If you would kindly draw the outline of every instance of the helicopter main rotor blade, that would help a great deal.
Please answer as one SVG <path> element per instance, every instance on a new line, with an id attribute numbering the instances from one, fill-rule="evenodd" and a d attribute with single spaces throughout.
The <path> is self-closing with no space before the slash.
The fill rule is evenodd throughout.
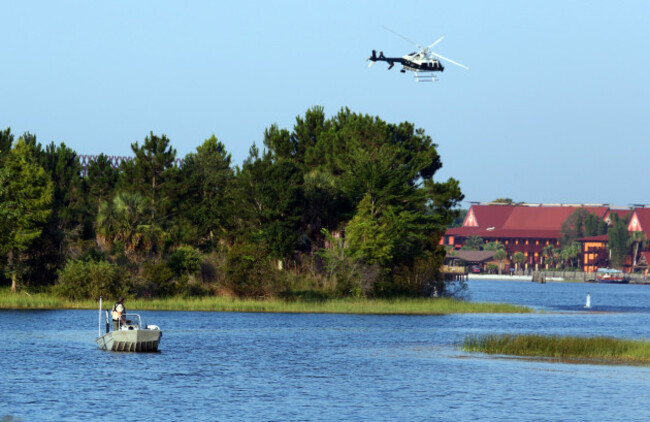
<path id="1" fill-rule="evenodd" d="M 433 42 L 433 43 L 426 47 L 426 49 L 429 49 L 435 46 L 436 45 L 446 37 L 443 35 Z"/>
<path id="2" fill-rule="evenodd" d="M 430 54 L 441 59 L 449 62 L 463 68 L 467 70 L 470 68 L 464 65 L 447 58 L 436 53 L 431 51 Z"/>
<path id="3" fill-rule="evenodd" d="M 383 28 L 397 36 L 410 43 L 413 44 L 419 48 L 422 49 L 423 47 L 409 39 L 394 31 L 387 27 L 383 25 L 382 26 Z"/>

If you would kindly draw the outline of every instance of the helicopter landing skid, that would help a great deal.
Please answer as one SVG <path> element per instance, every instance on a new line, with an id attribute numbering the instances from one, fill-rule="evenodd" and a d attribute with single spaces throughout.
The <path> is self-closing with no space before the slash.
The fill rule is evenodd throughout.
<path id="1" fill-rule="evenodd" d="M 414 72 L 414 75 L 416 82 L 434 82 L 438 80 L 433 72 Z"/>

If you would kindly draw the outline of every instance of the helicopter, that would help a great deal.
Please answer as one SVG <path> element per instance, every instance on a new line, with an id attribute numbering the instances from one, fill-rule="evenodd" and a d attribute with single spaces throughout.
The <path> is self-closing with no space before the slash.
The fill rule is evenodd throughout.
<path id="1" fill-rule="evenodd" d="M 385 57 L 383 51 L 377 55 L 376 50 L 372 50 L 372 54 L 367 60 L 370 67 L 380 60 L 389 63 L 388 70 L 392 69 L 397 62 L 402 65 L 401 73 L 406 73 L 406 71 L 410 71 L 414 72 L 416 82 L 429 82 L 438 80 L 433 72 L 444 72 L 444 67 L 440 60 L 443 60 L 463 68 L 469 71 L 469 67 L 442 56 L 432 51 L 431 48 L 444 39 L 443 35 L 427 46 L 422 46 L 414 42 L 392 30 L 384 26 L 383 28 L 408 42 L 416 45 L 419 50 L 401 57 Z"/>

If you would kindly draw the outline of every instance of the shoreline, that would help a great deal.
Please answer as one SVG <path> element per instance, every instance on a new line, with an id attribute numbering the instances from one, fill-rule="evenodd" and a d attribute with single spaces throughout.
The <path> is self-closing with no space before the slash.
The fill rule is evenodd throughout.
<path id="1" fill-rule="evenodd" d="M 533 275 L 516 275 L 480 274 L 468 274 L 468 280 L 475 280 L 510 281 L 526 281 L 533 282 Z M 545 277 L 545 282 L 559 282 L 574 283 L 597 284 L 619 284 L 623 285 L 627 284 L 632 285 L 650 285 L 650 278 L 646 281 L 632 280 L 628 283 L 599 283 L 595 281 L 586 281 L 572 278 L 556 277 Z"/>
<path id="2" fill-rule="evenodd" d="M 490 280 L 501 281 L 505 280 L 516 281 L 532 281 L 532 275 L 508 275 L 500 274 L 502 275 L 494 274 L 468 274 L 468 280 Z M 549 277 L 545 280 L 556 282 L 563 282 L 568 281 L 561 277 Z"/>
<path id="3" fill-rule="evenodd" d="M 337 314 L 382 315 L 438 315 L 480 313 L 535 313 L 536 311 L 529 307 L 504 303 L 470 302 L 448 298 L 429 298 L 363 299 L 331 299 L 323 301 L 286 301 L 279 299 L 239 299 L 227 297 L 212 296 L 188 298 L 177 297 L 160 299 L 126 299 L 127 309 L 154 311 L 190 311 L 223 312 L 276 313 L 314 313 Z M 90 300 L 69 301 L 52 295 L 40 293 L 28 296 L 20 293 L 16 294 L 0 292 L 0 310 L 58 310 L 75 309 L 98 310 L 98 301 Z M 105 307 L 110 307 L 110 300 L 105 302 Z"/>

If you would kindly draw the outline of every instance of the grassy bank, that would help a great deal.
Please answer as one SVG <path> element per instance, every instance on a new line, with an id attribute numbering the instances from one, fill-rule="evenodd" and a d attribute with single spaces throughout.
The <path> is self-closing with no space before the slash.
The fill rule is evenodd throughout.
<path id="1" fill-rule="evenodd" d="M 523 313 L 534 312 L 529 308 L 507 304 L 483 303 L 475 303 L 443 298 L 429 299 L 420 298 L 391 300 L 377 299 L 335 299 L 323 301 L 284 301 L 279 299 L 251 300 L 220 297 L 183 298 L 176 297 L 161 299 L 129 299 L 125 302 L 127 309 L 148 310 L 207 311 L 234 312 L 275 312 L 300 313 L 380 314 L 436 315 L 466 313 Z M 46 294 L 36 294 L 28 295 L 24 293 L 13 294 L 6 291 L 0 291 L 0 309 L 95 309 L 99 306 L 97 301 L 70 301 Z M 113 302 L 106 302 L 105 308 L 110 307 Z"/>
<path id="2" fill-rule="evenodd" d="M 586 360 L 613 363 L 650 364 L 650 341 L 618 339 L 607 337 L 590 337 L 527 335 L 489 335 L 485 336 L 470 336 L 465 339 L 461 349 L 465 351 L 507 355 L 550 358 L 566 360 Z"/>

